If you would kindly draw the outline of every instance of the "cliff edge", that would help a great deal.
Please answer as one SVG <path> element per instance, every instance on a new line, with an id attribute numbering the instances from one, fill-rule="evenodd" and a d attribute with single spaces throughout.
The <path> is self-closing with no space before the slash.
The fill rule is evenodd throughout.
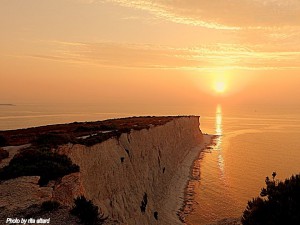
<path id="1" fill-rule="evenodd" d="M 190 117 L 180 117 L 176 118 L 162 126 L 155 126 L 145 129 L 137 131 L 133 130 L 129 133 L 122 134 L 118 139 L 114 138 L 90 147 L 79 145 L 68 145 L 60 147 L 59 153 L 68 155 L 74 163 L 80 166 L 81 170 L 82 183 L 85 190 L 85 195 L 101 208 L 103 212 L 111 218 L 115 219 L 117 224 L 128 224 L 132 225 L 149 224 L 180 224 L 179 220 L 176 215 L 178 209 L 176 205 L 170 203 L 170 198 L 177 198 L 178 193 L 172 193 L 177 180 L 180 176 L 181 171 L 185 166 L 184 173 L 188 172 L 192 162 L 188 165 L 184 164 L 187 157 L 194 147 L 199 147 L 203 142 L 203 136 L 199 128 L 199 117 L 194 116 Z"/>
<path id="2" fill-rule="evenodd" d="M 21 207 L 23 211 L 33 203 L 40 204 L 46 200 L 55 200 L 67 207 L 71 207 L 73 198 L 82 195 L 94 202 L 109 219 L 106 224 L 126 224 L 130 225 L 153 224 L 171 225 L 182 224 L 177 215 L 184 201 L 184 190 L 190 175 L 190 170 L 193 162 L 200 152 L 210 141 L 210 137 L 202 134 L 199 128 L 199 116 L 184 116 L 180 117 L 155 117 L 124 119 L 116 119 L 118 127 L 126 126 L 128 122 L 132 128 L 128 129 L 124 133 L 118 132 L 116 136 L 105 138 L 102 142 L 91 145 L 84 145 L 80 143 L 63 144 L 52 150 L 59 154 L 68 156 L 72 162 L 80 167 L 80 172 L 68 175 L 57 181 L 50 182 L 46 188 L 37 186 L 38 177 L 17 178 L 0 184 L 0 189 L 10 192 L 1 201 L 3 209 L 10 201 L 10 196 L 27 194 L 14 187 L 24 186 L 19 181 L 25 180 L 29 184 L 30 195 L 34 197 L 34 202 L 28 194 L 21 206 L 16 205 L 10 212 L 14 212 Z M 75 126 L 83 127 L 79 122 L 68 125 L 59 125 L 23 130 L 22 144 L 26 144 L 25 140 L 30 140 L 31 134 L 41 130 L 51 131 L 63 127 L 63 130 L 70 129 L 82 132 L 87 130 Z M 11 138 L 10 134 L 16 135 L 18 131 L 8 131 L 7 136 Z M 95 123 L 83 124 L 93 128 L 94 133 Z M 36 191 L 43 194 L 30 193 Z M 145 120 L 149 123 L 145 127 Z M 100 135 L 106 132 L 101 130 Z M 85 137 L 79 136 L 77 140 Z M 135 125 L 136 120 L 139 124 Z"/>

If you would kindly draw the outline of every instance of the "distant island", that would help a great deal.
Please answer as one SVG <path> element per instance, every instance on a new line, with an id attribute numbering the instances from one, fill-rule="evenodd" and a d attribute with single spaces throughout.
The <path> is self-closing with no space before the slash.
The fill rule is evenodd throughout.
<path id="1" fill-rule="evenodd" d="M 15 106 L 17 105 L 11 104 L 0 104 L 0 106 Z"/>

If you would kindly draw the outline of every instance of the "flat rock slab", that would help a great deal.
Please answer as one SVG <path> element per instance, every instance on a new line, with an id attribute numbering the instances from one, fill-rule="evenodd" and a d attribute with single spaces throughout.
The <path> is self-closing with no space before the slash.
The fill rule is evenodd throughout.
<path id="1" fill-rule="evenodd" d="M 21 210 L 27 208 L 32 205 L 37 204 L 41 204 L 42 202 L 50 200 L 52 197 L 53 187 L 40 187 L 38 183 L 40 176 L 26 176 L 22 177 L 5 181 L 0 184 L 0 208 L 4 208 L 10 211 Z"/>

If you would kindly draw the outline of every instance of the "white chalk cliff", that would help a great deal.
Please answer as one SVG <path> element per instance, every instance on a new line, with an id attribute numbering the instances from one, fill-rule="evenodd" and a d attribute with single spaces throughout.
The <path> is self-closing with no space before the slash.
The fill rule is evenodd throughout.
<path id="1" fill-rule="evenodd" d="M 178 117 L 162 126 L 152 126 L 148 129 L 139 130 L 131 130 L 131 132 L 122 134 L 119 138 L 113 138 L 90 147 L 79 145 L 69 145 L 61 146 L 59 150 L 60 154 L 67 154 L 72 160 L 76 164 L 80 166 L 81 180 L 85 195 L 88 199 L 92 200 L 94 204 L 98 205 L 106 215 L 116 221 L 114 224 L 140 225 L 153 224 L 175 225 L 181 223 L 176 215 L 177 212 L 183 199 L 183 190 L 187 180 L 192 162 L 203 147 L 204 139 L 199 127 L 199 117 L 195 116 L 188 117 Z M 145 213 L 142 212 L 141 205 L 145 207 Z"/>
<path id="2" fill-rule="evenodd" d="M 199 116 L 187 116 L 185 117 L 177 117 L 163 125 L 151 125 L 149 129 L 133 130 L 128 133 L 124 133 L 118 138 L 112 138 L 103 142 L 90 147 L 77 144 L 68 144 L 59 147 L 58 152 L 69 156 L 74 163 L 80 166 L 80 173 L 70 174 L 57 181 L 52 181 L 45 187 L 40 187 L 38 183 L 39 177 L 22 177 L 5 181 L 0 184 L 0 209 L 0 222 L 5 221 L 7 216 L 14 216 L 35 204 L 39 205 L 45 201 L 52 200 L 59 201 L 63 206 L 72 207 L 73 199 L 82 194 L 100 208 L 109 219 L 107 224 L 150 225 L 176 225 L 182 224 L 177 214 L 184 201 L 184 192 L 193 162 L 205 145 L 210 142 L 210 137 L 202 134 L 199 128 Z M 8 164 L 10 159 L 2 163 Z"/>

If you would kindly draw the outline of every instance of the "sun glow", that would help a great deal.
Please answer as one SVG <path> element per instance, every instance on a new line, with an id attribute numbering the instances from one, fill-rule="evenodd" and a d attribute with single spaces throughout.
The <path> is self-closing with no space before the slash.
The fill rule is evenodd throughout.
<path id="1" fill-rule="evenodd" d="M 220 82 L 216 82 L 214 88 L 217 93 L 223 93 L 226 89 L 226 87 L 225 82 L 218 81 Z"/>

